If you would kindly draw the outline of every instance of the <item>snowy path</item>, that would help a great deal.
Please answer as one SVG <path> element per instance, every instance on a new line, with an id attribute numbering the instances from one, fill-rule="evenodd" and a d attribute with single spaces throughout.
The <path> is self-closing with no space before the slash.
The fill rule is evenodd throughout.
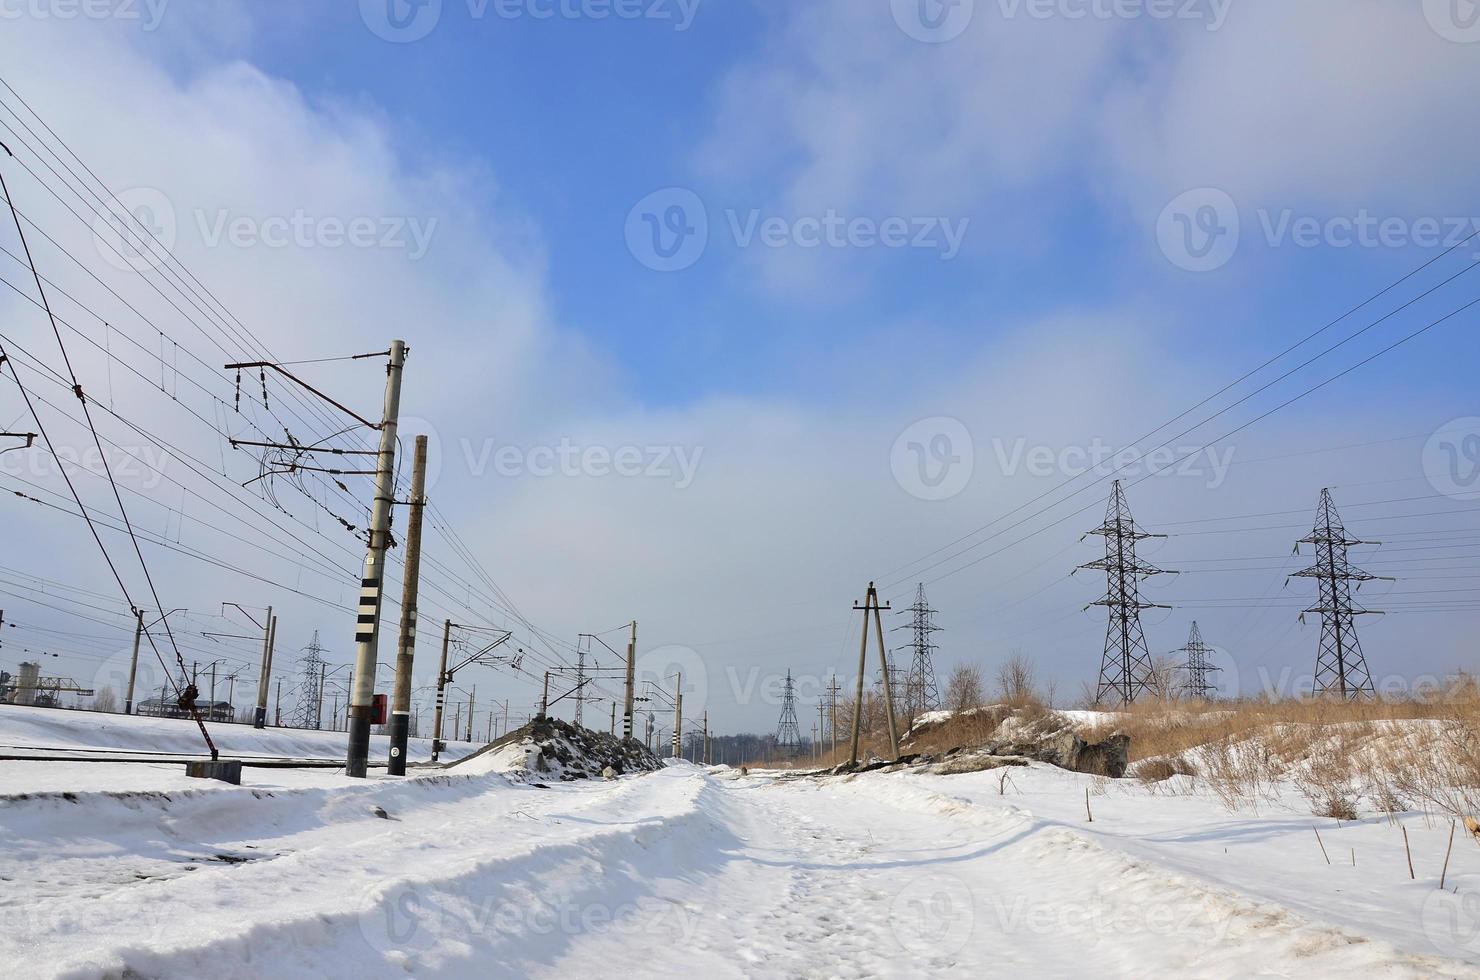
<path id="1" fill-rule="evenodd" d="M 1451 961 L 1406 955 L 1389 946 L 1311 924 L 1277 906 L 1253 902 L 1124 856 L 1007 804 L 977 804 L 887 777 L 874 779 L 776 782 L 763 778 L 718 782 L 716 817 L 734 836 L 721 872 L 697 883 L 678 882 L 663 895 L 687 909 L 688 939 L 672 931 L 643 944 L 642 962 L 659 975 L 798 977 L 919 976 L 1182 976 L 1186 977 L 1382 975 L 1419 977 L 1480 975 Z M 632 936 L 588 938 L 559 964 L 561 975 L 579 975 L 632 953 Z"/>
<path id="2" fill-rule="evenodd" d="M 85 793 L 76 800 L 9 798 L 0 808 L 0 959 L 10 976 L 250 976 L 681 976 L 685 977 L 1042 976 L 1480 976 L 1465 965 L 1421 956 L 1316 923 L 1273 902 L 1240 895 L 1092 840 L 1089 834 L 997 798 L 966 800 L 952 791 L 986 788 L 981 777 L 784 780 L 682 767 L 610 783 L 533 787 L 490 776 L 216 790 L 185 795 Z"/>

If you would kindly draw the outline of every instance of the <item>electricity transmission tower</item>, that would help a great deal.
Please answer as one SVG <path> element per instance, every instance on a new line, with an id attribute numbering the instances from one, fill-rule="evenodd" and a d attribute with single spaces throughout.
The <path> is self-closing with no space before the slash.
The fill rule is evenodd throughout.
<path id="1" fill-rule="evenodd" d="M 911 613 L 911 622 L 896 629 L 908 629 L 912 631 L 912 639 L 909 646 L 912 656 L 904 690 L 905 717 L 911 721 L 922 712 L 939 710 L 941 706 L 937 677 L 933 664 L 933 652 L 938 646 L 931 641 L 932 634 L 943 629 L 934 623 L 935 610 L 928 605 L 923 583 L 917 585 L 917 594 L 913 605 L 901 611 Z"/>
<path id="2" fill-rule="evenodd" d="M 1151 535 L 1137 527 L 1126 502 L 1119 480 L 1114 482 L 1104 524 L 1088 533 L 1105 538 L 1105 557 L 1078 568 L 1104 571 L 1107 576 L 1107 591 L 1104 597 L 1085 607 L 1102 606 L 1108 609 L 1107 630 L 1095 702 L 1102 705 L 1108 698 L 1128 706 L 1141 694 L 1159 695 L 1158 684 L 1141 623 L 1140 612 L 1145 609 L 1170 607 L 1144 601 L 1140 595 L 1140 579 L 1166 572 L 1139 559 L 1136 554 L 1136 542 L 1165 535 Z"/>
<path id="3" fill-rule="evenodd" d="M 325 662 L 321 655 L 325 652 L 319 641 L 319 632 L 315 631 L 310 643 L 304 650 L 304 654 L 299 661 L 299 682 L 296 694 L 297 700 L 289 721 L 290 726 L 303 729 L 314 728 L 318 722 L 321 700 L 321 680 Z"/>
<path id="4" fill-rule="evenodd" d="M 586 676 L 586 659 L 590 641 L 583 637 L 578 637 L 576 678 L 577 688 L 574 703 L 573 723 L 577 727 L 583 727 L 583 707 L 587 698 L 585 694 Z"/>
<path id="5" fill-rule="evenodd" d="M 1209 655 L 1212 650 L 1204 643 L 1198 624 L 1194 621 L 1191 626 L 1189 638 L 1185 647 L 1175 652 L 1185 654 L 1187 658 L 1186 663 L 1181 664 L 1176 668 L 1186 672 L 1186 678 L 1182 687 L 1183 697 L 1201 701 L 1212 701 L 1216 696 L 1216 689 L 1208 676 L 1210 672 L 1221 671 L 1222 668 L 1212 664 Z"/>
<path id="6" fill-rule="evenodd" d="M 782 705 L 776 738 L 778 749 L 789 757 L 798 754 L 801 748 L 801 736 L 796 711 L 796 698 L 793 679 L 789 669 L 783 691 Z"/>
<path id="7" fill-rule="evenodd" d="M 1351 582 L 1393 579 L 1373 575 L 1348 563 L 1348 550 L 1351 546 L 1380 543 L 1359 540 L 1348 536 L 1328 489 L 1323 488 L 1313 533 L 1296 543 L 1295 554 L 1299 553 L 1299 544 L 1313 544 L 1316 549 L 1316 563 L 1293 576 L 1318 579 L 1318 603 L 1302 613 L 1300 619 L 1303 624 L 1306 613 L 1321 613 L 1322 625 L 1314 682 L 1315 697 L 1334 694 L 1347 701 L 1375 696 L 1375 691 L 1356 632 L 1355 616 L 1378 614 L 1353 602 Z"/>

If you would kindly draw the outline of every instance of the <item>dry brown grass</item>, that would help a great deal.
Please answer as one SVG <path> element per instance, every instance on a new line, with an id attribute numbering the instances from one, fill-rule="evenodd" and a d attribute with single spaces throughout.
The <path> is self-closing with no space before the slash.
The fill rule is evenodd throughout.
<path id="1" fill-rule="evenodd" d="M 1121 718 L 1115 728 L 1131 736 L 1131 755 L 1136 774 L 1151 783 L 1175 774 L 1173 760 L 1190 759 L 1203 783 L 1230 809 L 1274 799 L 1279 782 L 1287 779 L 1305 798 L 1314 814 L 1355 820 L 1360 805 L 1386 813 L 1403 812 L 1411 800 L 1459 817 L 1480 813 L 1480 694 L 1466 677 L 1441 694 L 1429 699 L 1383 700 L 1349 703 L 1330 700 L 1248 701 L 1212 704 L 1164 702 L 1136 706 Z"/>

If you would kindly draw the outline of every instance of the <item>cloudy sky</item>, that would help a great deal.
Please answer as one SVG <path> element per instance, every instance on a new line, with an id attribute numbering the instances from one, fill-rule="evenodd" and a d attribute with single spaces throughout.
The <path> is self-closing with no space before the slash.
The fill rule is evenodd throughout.
<path id="1" fill-rule="evenodd" d="M 384 361 L 318 361 L 408 344 L 401 436 L 430 435 L 436 528 L 428 532 L 418 684 L 429 684 L 442 621 L 512 627 L 524 671 L 469 668 L 458 687 L 525 715 L 548 663 L 574 662 L 578 633 L 599 631 L 614 648 L 635 616 L 646 676 L 684 671 L 690 720 L 707 707 L 718 731 L 774 729 L 778 678 L 793 670 L 807 710 L 824 684 L 856 672 L 859 620 L 850 610 L 872 580 L 900 608 L 922 581 L 939 616 L 937 671 L 1025 652 L 1068 704 L 1096 677 L 1104 638 L 1103 579 L 1072 568 L 1094 559 L 1110 479 L 1122 477 L 1152 562 L 1180 573 L 1147 583 L 1146 635 L 1157 655 L 1179 648 L 1196 618 L 1235 690 L 1298 693 L 1313 669 L 1319 626 L 1297 619 L 1313 591 L 1291 551 L 1330 486 L 1372 572 L 1400 578 L 1363 587 L 1363 641 L 1374 677 L 1396 688 L 1473 665 L 1480 533 L 1480 407 L 1475 380 L 1480 215 L 1471 104 L 1480 79 L 1480 21 L 1462 0 L 1125 0 L 809 0 L 787 4 L 690 0 L 365 0 L 335 4 L 0 0 L 0 139 L 16 154 L 0 163 L 159 596 L 155 601 L 120 519 L 12 224 L 3 225 L 3 341 L 136 606 L 173 608 L 186 661 L 254 662 L 253 627 L 225 603 L 276 608 L 286 713 L 295 657 L 317 629 L 332 665 L 350 661 L 358 568 L 369 485 L 364 477 L 262 478 L 256 450 L 231 449 L 225 437 L 364 446 L 351 417 L 280 380 L 237 379 L 221 365 L 269 356 L 364 416 L 378 414 Z M 43 670 L 118 689 L 130 639 L 128 605 L 44 446 L 0 454 L 8 512 L 0 670 L 42 655 Z M 9 431 L 37 429 L 10 373 L 0 388 Z M 242 665 L 233 696 L 250 700 L 257 673 Z"/>

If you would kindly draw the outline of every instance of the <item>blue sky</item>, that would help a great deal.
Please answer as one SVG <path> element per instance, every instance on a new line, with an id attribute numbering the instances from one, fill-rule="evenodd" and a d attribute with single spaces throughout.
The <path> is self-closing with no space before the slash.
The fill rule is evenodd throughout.
<path id="1" fill-rule="evenodd" d="M 943 615 L 941 670 L 971 659 L 992 667 L 1021 645 L 1068 702 L 1095 672 L 1103 630 L 1093 578 L 1066 576 L 1095 551 L 1076 538 L 1098 520 L 1106 483 L 1023 527 L 1027 541 L 968 567 L 1014 534 L 930 572 L 920 558 L 1036 496 L 1073 472 L 1001 472 L 1014 445 L 1063 453 L 1130 443 L 1477 230 L 1474 132 L 1463 124 L 1480 70 L 1480 40 L 1442 4 L 1375 0 L 1183 4 L 1187 17 L 1072 16 L 1102 5 L 985 0 L 942 7 L 934 0 L 700 3 L 686 30 L 665 19 L 505 18 L 459 0 L 445 0 L 424 38 L 387 41 L 385 0 L 360 4 L 166 5 L 156 30 L 126 19 L 9 18 L 0 39 L 10 81 L 116 190 L 139 188 L 174 219 L 172 252 L 285 358 L 379 348 L 394 333 L 410 341 L 405 430 L 431 432 L 445 511 L 527 616 L 560 638 L 637 616 L 647 646 L 694 668 L 725 727 L 768 728 L 775 704 L 739 690 L 733 671 L 820 678 L 851 668 L 849 606 L 872 577 L 905 592 L 925 578 Z M 1310 669 L 1316 634 L 1298 627 L 1279 563 L 1193 576 L 1231 558 L 1285 556 L 1300 532 L 1249 517 L 1246 536 L 1196 533 L 1210 519 L 1314 509 L 1320 487 L 1335 486 L 1353 527 L 1371 537 L 1475 529 L 1466 496 L 1424 471 L 1444 464 L 1429 435 L 1477 414 L 1473 310 L 1213 447 L 1234 453 L 1224 476 L 1160 477 L 1130 489 L 1138 518 L 1183 534 L 1153 547 L 1156 561 L 1190 572 L 1154 588 L 1175 610 L 1147 616 L 1154 651 L 1179 646 L 1193 617 L 1255 691 L 1261 667 Z M 1467 277 L 1175 443 L 1194 450 L 1477 295 Z M 1441 675 L 1471 662 L 1471 608 L 1398 614 L 1370 628 L 1375 672 Z M 402 247 L 267 246 L 249 233 L 291 215 L 431 222 L 424 256 Z M 651 479 L 530 473 L 530 451 L 561 445 L 678 449 L 697 469 Z M 963 426 L 974 468 L 958 491 L 936 500 L 910 480 L 906 433 L 939 434 L 942 418 Z M 148 274 L 106 268 L 86 231 L 72 231 L 111 285 L 207 361 L 216 353 L 149 288 Z M 660 272 L 643 240 L 678 205 L 681 226 L 708 221 L 704 251 Z M 220 442 L 145 386 L 119 398 L 212 460 Z M 346 632 L 328 607 L 254 583 L 255 601 L 292 610 L 294 644 Z M 94 559 L 52 547 L 65 522 L 34 529 L 44 575 L 105 590 Z M 1477 258 L 1473 243 L 1326 335 L 1332 343 Z M 124 329 L 154 335 L 46 245 L 39 261 Z M 216 608 L 237 585 L 198 576 L 172 551 L 156 558 L 193 607 Z M 70 217 L 21 173 L 14 191 L 61 235 Z M 830 214 L 869 230 L 831 245 L 799 246 Z M 375 404 L 365 374 L 331 365 L 315 379 Z M 146 486 L 166 530 L 196 492 Z M 1210 406 L 1216 410 L 1324 348 L 1316 342 Z M 487 677 L 488 687 L 527 707 L 537 686 L 529 676 Z M 1391 564 L 1430 577 L 1469 557 L 1463 546 L 1422 566 Z M 246 221 L 244 241 L 211 240 L 215 218 Z M 497 447 L 523 452 L 519 473 L 488 469 Z M 1434 598 L 1435 578 L 1419 577 L 1395 601 Z M 890 221 L 920 247 L 878 244 Z M 92 654 L 74 650 L 74 673 L 93 673 Z M 1205 598 L 1261 600 L 1222 610 Z M 932 35 L 918 12 L 946 17 Z"/>

